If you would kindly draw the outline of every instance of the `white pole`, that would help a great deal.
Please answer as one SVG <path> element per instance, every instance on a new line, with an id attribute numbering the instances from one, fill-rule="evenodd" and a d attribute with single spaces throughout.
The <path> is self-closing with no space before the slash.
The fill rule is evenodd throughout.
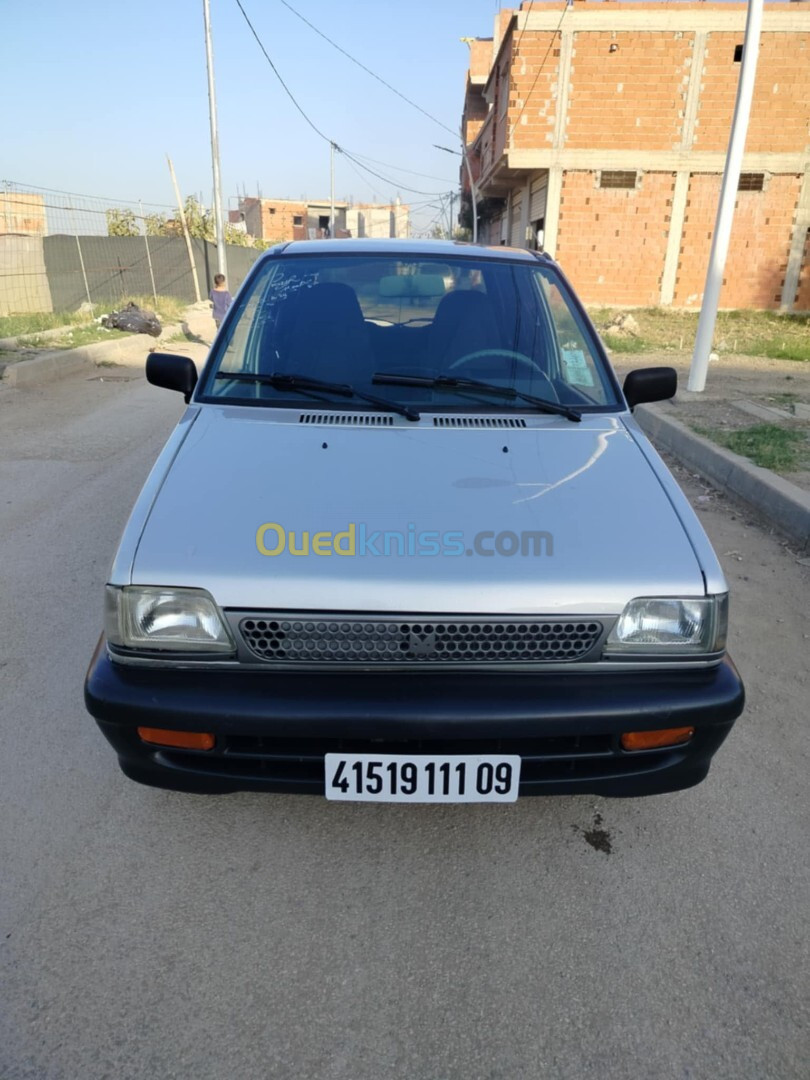
<path id="1" fill-rule="evenodd" d="M 472 236 L 473 242 L 477 242 L 478 236 L 478 221 L 477 196 L 472 171 L 468 157 L 466 146 L 465 146 L 463 133 L 460 134 L 461 155 L 466 168 L 469 182 L 472 207 Z M 457 154 L 459 152 L 438 144 L 433 144 L 435 148 L 439 149 L 452 154 Z"/>
<path id="2" fill-rule="evenodd" d="M 91 296 L 89 286 L 84 260 L 73 208 L 69 208 L 73 225 L 73 229 L 76 241 L 80 266 L 84 284 L 85 292 L 88 304 L 92 304 Z"/>
<path id="3" fill-rule="evenodd" d="M 707 371 L 729 243 L 753 94 L 759 48 L 763 8 L 763 0 L 748 0 L 748 7 L 742 59 L 735 106 L 717 215 L 688 384 L 689 391 L 702 392 L 705 388 Z"/>
<path id="4" fill-rule="evenodd" d="M 171 158 L 167 154 L 167 159 L 178 208 L 182 229 L 185 240 L 195 294 L 197 304 L 201 301 L 199 282 L 193 250 L 182 200 L 173 165 Z"/>
<path id="5" fill-rule="evenodd" d="M 473 243 L 477 243 L 478 239 L 478 221 L 477 198 L 473 176 L 466 148 L 462 139 L 462 154 L 467 171 L 470 189 L 472 208 L 472 239 Z"/>
<path id="6" fill-rule="evenodd" d="M 335 219 L 334 178 L 334 152 L 335 146 L 334 142 L 330 142 L 330 224 L 329 226 L 330 238 L 334 238 L 335 234 L 335 229 L 334 225 Z"/>
<path id="7" fill-rule="evenodd" d="M 203 0 L 203 6 L 208 84 L 210 131 L 214 191 L 214 209 L 218 272 L 227 277 L 227 266 L 223 219 L 218 133 L 213 61 L 213 55 L 210 18 L 210 0 Z"/>

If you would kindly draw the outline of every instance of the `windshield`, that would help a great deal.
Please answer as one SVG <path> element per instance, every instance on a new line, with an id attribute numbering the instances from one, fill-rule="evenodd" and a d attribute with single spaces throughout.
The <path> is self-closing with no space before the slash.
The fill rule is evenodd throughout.
<path id="1" fill-rule="evenodd" d="M 600 357 L 591 333 L 552 267 L 539 263 L 474 257 L 343 254 L 283 255 L 265 262 L 250 285 L 242 291 L 226 330 L 217 343 L 199 395 L 204 400 L 226 400 L 239 404 L 283 406 L 322 403 L 355 410 L 379 408 L 358 394 L 422 410 L 532 410 L 525 397 L 500 395 L 462 382 L 478 381 L 589 412 L 618 407 L 615 385 Z M 305 386 L 305 380 L 338 383 L 357 392 L 354 400 L 319 386 Z M 416 383 L 385 381 L 385 376 L 416 376 Z"/>

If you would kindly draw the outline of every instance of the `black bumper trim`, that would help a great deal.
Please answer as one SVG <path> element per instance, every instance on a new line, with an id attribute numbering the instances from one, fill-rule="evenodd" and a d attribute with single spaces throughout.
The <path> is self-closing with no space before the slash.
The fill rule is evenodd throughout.
<path id="1" fill-rule="evenodd" d="M 386 753 L 385 744 L 411 742 L 425 754 L 433 745 L 484 740 L 488 743 L 538 740 L 537 753 L 525 746 L 520 794 L 584 793 L 638 795 L 677 790 L 699 782 L 707 773 L 711 758 L 744 708 L 744 688 L 730 659 L 711 669 L 629 675 L 567 672 L 429 672 L 303 673 L 271 671 L 173 670 L 119 665 L 110 660 L 102 638 L 92 660 L 85 685 L 85 704 L 119 755 L 125 773 L 141 782 L 185 791 L 228 792 L 247 789 L 323 793 L 322 754 L 340 740 Z M 138 725 L 215 732 L 218 748 L 208 753 L 164 751 L 141 743 L 135 730 Z M 687 726 L 696 726 L 695 737 L 685 746 L 639 754 L 621 753 L 617 741 L 620 731 Z M 547 741 L 573 737 L 609 737 L 608 753 L 548 753 Z M 266 749 L 246 756 L 236 749 L 245 739 L 266 743 Z M 281 752 L 292 740 L 307 747 L 295 752 Z"/>

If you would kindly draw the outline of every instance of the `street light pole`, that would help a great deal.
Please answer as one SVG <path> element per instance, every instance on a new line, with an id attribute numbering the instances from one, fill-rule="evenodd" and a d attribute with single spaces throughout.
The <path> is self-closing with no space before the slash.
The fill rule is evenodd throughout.
<path id="1" fill-rule="evenodd" d="M 739 82 L 708 268 L 687 390 L 701 392 L 705 389 L 707 372 L 729 244 L 756 74 L 764 0 L 748 0 L 748 9 Z"/>
<path id="2" fill-rule="evenodd" d="M 210 132 L 214 194 L 214 212 L 217 252 L 218 272 L 227 277 L 227 265 L 223 219 L 219 149 L 213 59 L 213 53 L 210 18 L 210 0 L 203 0 L 203 6 L 208 84 Z"/>
<path id="3" fill-rule="evenodd" d="M 330 141 L 330 222 L 329 226 L 330 238 L 334 238 L 335 232 L 335 226 L 334 222 L 335 218 L 334 180 L 334 157 L 335 143 Z"/>
<path id="4" fill-rule="evenodd" d="M 472 239 L 475 244 L 478 239 L 478 225 L 477 196 L 471 167 L 465 145 L 462 138 L 461 145 L 462 148 L 460 154 L 466 167 L 470 188 L 472 207 Z M 438 144 L 433 144 L 435 148 L 458 156 L 459 152 Z"/>

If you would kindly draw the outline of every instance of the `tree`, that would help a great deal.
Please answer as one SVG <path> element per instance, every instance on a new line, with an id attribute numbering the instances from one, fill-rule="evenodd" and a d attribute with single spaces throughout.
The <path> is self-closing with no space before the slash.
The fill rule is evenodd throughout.
<path id="1" fill-rule="evenodd" d="M 188 196 L 185 202 L 184 211 L 188 230 L 191 237 L 212 241 L 215 241 L 215 232 L 213 215 L 201 205 L 194 196 Z"/>
<path id="2" fill-rule="evenodd" d="M 128 237 L 139 236 L 139 230 L 134 212 L 130 210 L 123 210 L 115 208 L 106 210 L 107 232 L 109 236 Z"/>
<path id="3" fill-rule="evenodd" d="M 252 238 L 248 236 L 245 230 L 236 228 L 233 224 L 226 223 L 224 227 L 224 237 L 226 244 L 245 247 L 253 247 Z"/>
<path id="4" fill-rule="evenodd" d="M 165 214 L 154 213 L 145 215 L 145 227 L 147 236 L 160 236 L 167 235 L 167 227 L 169 223 Z"/>

